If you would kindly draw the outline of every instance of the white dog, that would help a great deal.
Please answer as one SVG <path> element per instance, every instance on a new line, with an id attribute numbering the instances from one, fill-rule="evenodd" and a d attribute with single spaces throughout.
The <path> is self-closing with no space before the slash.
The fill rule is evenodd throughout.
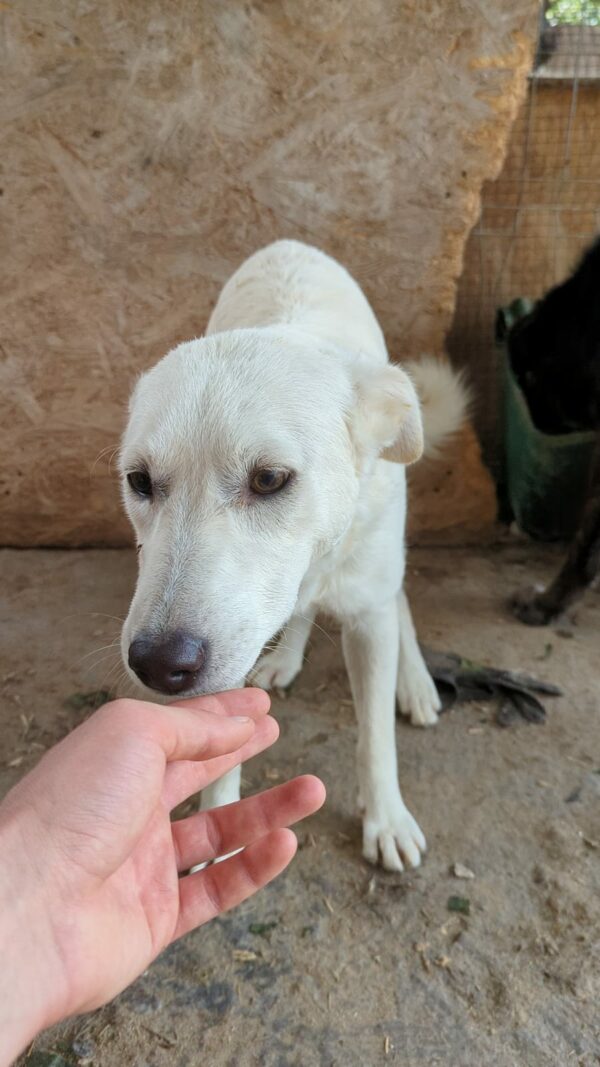
<path id="1" fill-rule="evenodd" d="M 252 680 L 263 687 L 287 686 L 298 673 L 315 613 L 321 610 L 341 619 L 343 648 L 358 719 L 358 778 L 365 858 L 394 871 L 419 864 L 425 845 L 424 835 L 404 804 L 397 778 L 395 703 L 418 726 L 436 723 L 439 699 L 418 648 L 404 587 L 405 466 L 436 445 L 462 423 L 466 398 L 459 379 L 446 364 L 431 359 L 411 366 L 422 404 L 406 371 L 389 363 L 383 334 L 361 289 L 339 264 L 315 249 L 294 241 L 279 241 L 249 258 L 225 285 L 209 323 L 206 337 L 179 345 L 137 382 L 121 453 L 124 500 L 140 546 L 139 580 L 122 636 L 123 657 L 135 679 L 156 692 L 189 696 L 236 687 L 253 670 L 263 646 L 285 625 L 279 646 L 260 659 Z M 232 772 L 202 797 L 205 807 L 228 802 L 239 796 L 239 772 Z"/>

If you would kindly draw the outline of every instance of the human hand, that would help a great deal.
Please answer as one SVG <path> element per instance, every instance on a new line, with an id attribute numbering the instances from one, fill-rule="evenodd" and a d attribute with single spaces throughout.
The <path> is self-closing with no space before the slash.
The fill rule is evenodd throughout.
<path id="1" fill-rule="evenodd" d="M 196 698 L 165 707 L 128 699 L 106 705 L 46 754 L 0 805 L 0 980 L 0 1063 L 8 1062 L 35 1032 L 66 1016 L 97 1007 L 120 992 L 173 940 L 247 898 L 283 870 L 296 850 L 296 838 L 285 826 L 315 811 L 324 801 L 324 788 L 318 779 L 306 775 L 246 800 L 171 823 L 169 814 L 181 801 L 276 741 L 279 728 L 268 712 L 269 697 L 258 689 L 246 689 L 211 697 Z M 181 877 L 191 866 L 245 846 L 244 850 L 220 863 Z"/>

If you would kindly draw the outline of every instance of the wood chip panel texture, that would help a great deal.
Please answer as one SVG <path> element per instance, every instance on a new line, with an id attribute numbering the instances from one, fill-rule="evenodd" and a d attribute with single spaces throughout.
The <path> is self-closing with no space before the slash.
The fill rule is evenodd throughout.
<path id="1" fill-rule="evenodd" d="M 498 172 L 529 67 L 538 5 L 532 0 L 410 0 L 248 1 L 26 0 L 21 5 L 0 4 L 1 242 L 0 285 L 1 397 L 0 544 L 121 544 L 129 538 L 108 458 L 120 439 L 130 387 L 137 375 L 179 341 L 201 334 L 220 286 L 247 254 L 277 237 L 291 236 L 313 242 L 342 260 L 362 283 L 382 323 L 394 358 L 441 350 L 452 314 L 465 241 L 478 213 L 481 183 Z M 461 499 L 443 521 L 460 522 Z M 481 497 L 481 514 L 489 512 L 489 484 Z"/>

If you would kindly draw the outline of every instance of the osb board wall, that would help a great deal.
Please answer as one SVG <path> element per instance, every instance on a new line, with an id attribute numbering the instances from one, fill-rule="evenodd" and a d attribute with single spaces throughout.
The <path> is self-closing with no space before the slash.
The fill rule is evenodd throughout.
<path id="1" fill-rule="evenodd" d="M 279 236 L 293 236 L 315 243 L 341 259 L 362 283 L 380 317 L 394 357 L 441 350 L 450 321 L 465 239 L 477 216 L 481 184 L 501 166 L 508 130 L 524 90 L 535 26 L 536 0 L 444 0 L 391 4 L 385 0 L 245 0 L 147 0 L 55 0 L 28 0 L 20 5 L 1 4 L 3 89 L 0 98 L 2 126 L 3 215 L 0 313 L 3 362 L 0 491 L 2 505 L 0 544 L 120 544 L 129 537 L 106 458 L 119 440 L 128 392 L 136 375 L 181 340 L 201 333 L 221 284 L 249 252 Z M 422 525 L 456 525 L 465 517 L 460 485 L 439 475 L 439 492 L 414 510 Z M 492 515 L 492 493 L 471 440 L 461 459 L 470 462 L 479 523 Z"/>
<path id="2" fill-rule="evenodd" d="M 481 215 L 467 244 L 463 273 L 459 281 L 456 314 L 447 345 L 455 362 L 465 366 L 476 389 L 475 417 L 489 460 L 494 465 L 500 462 L 502 448 L 500 355 L 494 344 L 494 325 L 497 308 L 522 295 L 535 300 L 570 273 L 582 252 L 600 233 L 600 83 L 548 82 L 533 80 L 511 134 L 506 160 L 498 179 L 483 186 Z M 600 39 L 596 45 L 600 59 Z"/>

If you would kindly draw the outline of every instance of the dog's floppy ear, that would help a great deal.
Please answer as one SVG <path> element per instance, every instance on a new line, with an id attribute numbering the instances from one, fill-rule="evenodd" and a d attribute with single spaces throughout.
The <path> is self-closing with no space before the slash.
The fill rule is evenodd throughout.
<path id="1" fill-rule="evenodd" d="M 398 366 L 388 364 L 383 367 L 368 370 L 363 367 L 356 385 L 356 405 L 352 421 L 353 436 L 359 450 L 376 450 L 383 453 L 382 458 L 404 464 L 413 463 L 421 457 L 424 447 L 423 428 L 419 401 L 414 387 L 408 375 Z"/>

